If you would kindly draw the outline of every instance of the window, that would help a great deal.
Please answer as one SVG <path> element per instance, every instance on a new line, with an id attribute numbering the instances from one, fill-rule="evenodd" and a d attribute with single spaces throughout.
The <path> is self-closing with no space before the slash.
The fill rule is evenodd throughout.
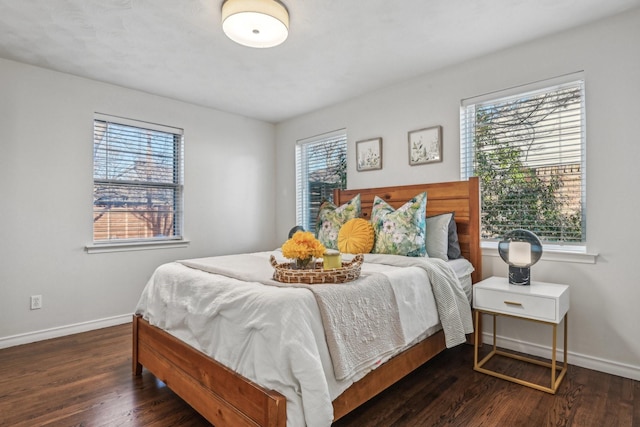
<path id="1" fill-rule="evenodd" d="M 345 129 L 320 136 L 299 141 L 296 146 L 296 220 L 298 225 L 302 226 L 305 230 L 315 232 L 315 222 L 321 203 L 325 200 L 333 200 L 333 188 L 346 189 L 346 160 L 347 138 Z"/>
<path id="2" fill-rule="evenodd" d="M 163 126 L 96 114 L 94 121 L 94 187 L 93 210 L 93 243 L 119 243 L 124 242 L 177 240 L 182 238 L 182 206 L 183 176 L 182 172 L 183 142 L 182 130 Z"/>
<path id="3" fill-rule="evenodd" d="M 517 92 L 492 94 L 463 101 L 461 111 L 461 172 L 462 180 L 477 174 L 481 182 L 481 239 L 498 241 L 506 232 L 518 228 L 532 230 L 545 244 L 582 246 L 586 244 L 585 225 L 585 127 L 584 82 L 573 74 L 570 81 L 546 81 L 532 87 L 518 88 Z"/>

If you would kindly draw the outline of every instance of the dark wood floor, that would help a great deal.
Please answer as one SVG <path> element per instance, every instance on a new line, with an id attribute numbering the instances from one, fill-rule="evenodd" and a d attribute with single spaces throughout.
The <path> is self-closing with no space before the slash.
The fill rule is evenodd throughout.
<path id="1" fill-rule="evenodd" d="M 0 426 L 210 426 L 207 422 L 147 371 L 140 378 L 131 375 L 131 348 L 130 325 L 122 325 L 96 331 L 0 350 Z M 472 347 L 464 345 L 445 352 L 388 390 L 337 422 L 333 427 L 395 426 L 399 427 L 432 426 L 640 426 L 640 382 L 571 366 L 557 395 L 551 395 L 472 371 Z M 505 359 L 495 361 L 501 366 L 531 380 L 547 379 L 548 371 Z"/>

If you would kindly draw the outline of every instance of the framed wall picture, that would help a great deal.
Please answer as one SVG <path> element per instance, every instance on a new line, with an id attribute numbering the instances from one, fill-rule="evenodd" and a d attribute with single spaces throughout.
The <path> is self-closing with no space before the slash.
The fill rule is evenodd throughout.
<path id="1" fill-rule="evenodd" d="M 442 126 L 436 126 L 408 132 L 409 165 L 418 165 L 443 161 L 442 154 Z"/>
<path id="2" fill-rule="evenodd" d="M 382 169 L 382 138 L 374 138 L 372 139 L 364 140 L 356 142 L 357 171 L 362 171 Z"/>

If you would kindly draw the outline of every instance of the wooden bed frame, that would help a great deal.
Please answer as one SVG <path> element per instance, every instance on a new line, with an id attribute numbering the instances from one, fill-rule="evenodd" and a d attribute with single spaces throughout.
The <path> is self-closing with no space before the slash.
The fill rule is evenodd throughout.
<path id="1" fill-rule="evenodd" d="M 216 427 L 258 426 L 269 427 L 286 427 L 286 399 L 280 393 L 266 389 L 238 374 L 162 330 L 151 325 L 140 316 L 133 316 L 133 371 L 135 375 L 140 375 L 144 366 Z M 427 191 L 427 216 L 454 211 L 462 254 L 474 265 L 473 284 L 482 279 L 482 268 L 480 242 L 480 208 L 478 179 L 474 177 L 464 181 L 353 190 L 335 190 L 334 203 L 339 206 L 360 193 L 363 218 L 369 218 L 374 196 L 379 196 L 391 205 L 397 208 L 422 191 Z M 340 418 L 401 379 L 446 348 L 443 332 L 440 331 L 396 356 L 362 378 L 333 401 L 334 421 Z"/>

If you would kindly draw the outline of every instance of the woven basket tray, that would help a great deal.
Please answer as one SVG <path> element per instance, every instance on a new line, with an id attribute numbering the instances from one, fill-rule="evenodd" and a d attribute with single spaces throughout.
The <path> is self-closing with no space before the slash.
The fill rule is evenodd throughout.
<path id="1" fill-rule="evenodd" d="M 342 283 L 355 280 L 360 276 L 361 266 L 364 260 L 364 256 L 360 254 L 354 257 L 352 261 L 346 263 L 342 263 L 342 268 L 323 270 L 323 264 L 319 262 L 315 263 L 315 267 L 307 269 L 292 269 L 290 263 L 278 264 L 274 256 L 271 256 L 270 261 L 275 270 L 274 272 L 273 279 L 280 282 L 287 283 L 321 284 Z"/>

